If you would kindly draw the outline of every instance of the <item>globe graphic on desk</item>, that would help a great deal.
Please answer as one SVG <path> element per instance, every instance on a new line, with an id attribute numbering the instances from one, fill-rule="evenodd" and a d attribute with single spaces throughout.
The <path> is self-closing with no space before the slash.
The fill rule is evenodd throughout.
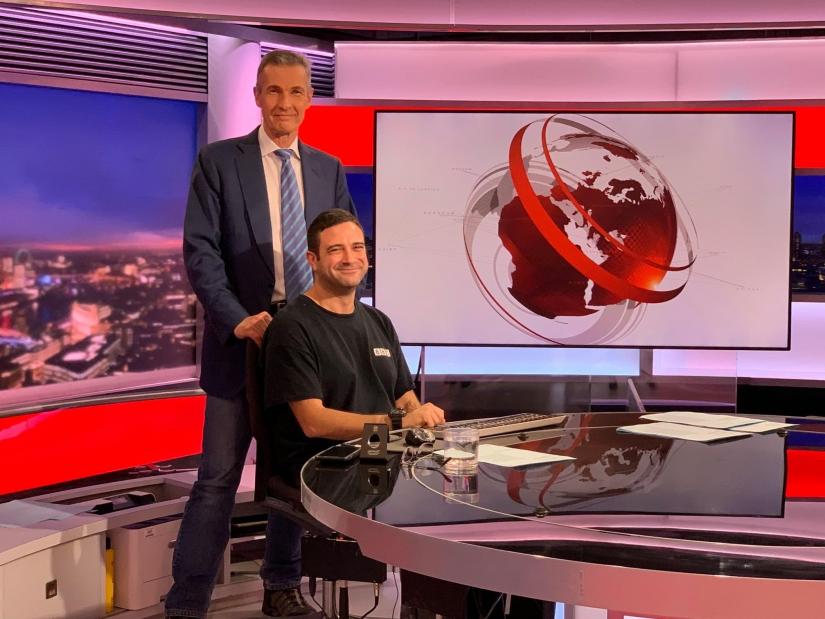
<path id="1" fill-rule="evenodd" d="M 575 459 L 550 466 L 508 471 L 504 481 L 509 496 L 514 502 L 532 507 L 542 506 L 556 513 L 566 512 L 598 513 L 629 504 L 619 501 L 608 504 L 607 500 L 637 493 L 646 494 L 656 491 L 660 477 L 673 448 L 672 439 L 617 433 L 614 427 L 638 422 L 638 414 L 611 413 L 611 427 L 603 426 L 598 414 L 581 416 L 581 422 L 574 416 L 569 416 L 558 436 L 540 440 L 528 445 L 531 450 L 564 455 L 575 455 Z"/>
<path id="2" fill-rule="evenodd" d="M 558 114 L 527 124 L 516 133 L 509 146 L 508 160 L 483 174 L 472 188 L 464 218 L 464 237 L 470 271 L 486 300 L 508 322 L 537 339 L 564 344 L 605 344 L 633 330 L 648 304 L 669 302 L 685 288 L 694 259 L 695 231 L 687 211 L 672 186 L 649 157 L 605 125 L 582 115 Z"/>

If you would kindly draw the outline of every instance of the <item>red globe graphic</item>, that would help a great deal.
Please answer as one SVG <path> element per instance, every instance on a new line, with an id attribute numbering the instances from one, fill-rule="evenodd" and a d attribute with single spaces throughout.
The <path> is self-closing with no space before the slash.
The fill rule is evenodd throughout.
<path id="1" fill-rule="evenodd" d="M 603 500 L 636 492 L 646 492 L 655 488 L 673 446 L 672 440 L 649 436 L 645 437 L 619 433 L 612 428 L 605 428 L 593 414 L 583 416 L 580 421 L 569 416 L 559 435 L 516 446 L 520 448 L 569 455 L 575 452 L 575 460 L 557 463 L 551 467 L 539 467 L 509 471 L 506 478 L 508 494 L 516 502 L 532 506 L 540 505 L 555 511 L 573 510 L 584 513 L 604 511 L 600 506 Z M 610 418 L 618 425 L 635 423 L 639 418 L 633 414 Z"/>
<path id="2" fill-rule="evenodd" d="M 477 181 L 465 217 L 464 233 L 469 262 L 477 282 L 488 301 L 510 324 L 535 337 L 560 343 L 603 343 L 633 328 L 645 304 L 666 302 L 677 296 L 685 286 L 694 259 L 692 222 L 673 188 L 650 158 L 607 126 L 587 116 L 557 114 L 522 127 L 512 138 L 506 166 L 497 166 Z M 610 308 L 597 327 L 584 326 L 581 333 L 556 338 L 552 323 L 542 323 L 537 317 L 554 321 L 603 313 Z M 490 247 L 477 232 L 494 230 L 501 249 L 489 265 Z"/>

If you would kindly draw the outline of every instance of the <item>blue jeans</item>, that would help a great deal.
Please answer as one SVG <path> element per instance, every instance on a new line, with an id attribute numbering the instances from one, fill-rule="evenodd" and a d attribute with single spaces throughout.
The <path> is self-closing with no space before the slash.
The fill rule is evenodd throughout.
<path id="1" fill-rule="evenodd" d="M 197 481 L 193 486 L 185 509 L 173 555 L 172 572 L 174 582 L 165 600 L 165 615 L 189 617 L 200 619 L 206 616 L 222 556 L 229 539 L 231 515 L 251 437 L 246 400 L 241 396 L 230 400 L 207 395 L 203 436 L 203 446 Z M 270 514 L 267 526 L 266 547 L 261 575 L 267 588 L 282 589 L 297 586 L 300 582 L 300 540 L 302 528 L 276 514 Z"/>

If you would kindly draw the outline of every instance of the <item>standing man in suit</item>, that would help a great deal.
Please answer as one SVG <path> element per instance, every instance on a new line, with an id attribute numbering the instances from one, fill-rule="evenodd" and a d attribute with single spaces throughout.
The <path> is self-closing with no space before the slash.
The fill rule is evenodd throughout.
<path id="1" fill-rule="evenodd" d="M 229 522 L 251 436 L 245 392 L 245 340 L 259 344 L 273 314 L 312 285 L 312 276 L 306 261 L 306 223 L 328 208 L 336 207 L 355 212 L 340 161 L 299 141 L 296 133 L 311 102 L 310 65 L 304 56 L 286 51 L 273 51 L 261 59 L 253 92 L 263 123 L 247 136 L 217 142 L 202 148 L 194 168 L 184 224 L 184 256 L 189 280 L 205 311 L 200 385 L 207 392 L 201 464 L 184 513 L 173 557 L 173 585 L 165 601 L 166 617 L 205 618 L 216 576 L 229 535 Z M 278 531 L 272 518 L 267 528 L 267 547 L 261 572 L 265 588 L 263 612 L 271 616 L 298 616 L 312 614 L 294 583 L 278 583 Z"/>

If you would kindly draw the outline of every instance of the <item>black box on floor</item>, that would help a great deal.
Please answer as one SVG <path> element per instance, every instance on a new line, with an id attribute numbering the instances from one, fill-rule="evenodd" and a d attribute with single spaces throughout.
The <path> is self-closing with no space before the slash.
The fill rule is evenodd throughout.
<path id="1" fill-rule="evenodd" d="M 401 619 L 433 619 L 437 616 L 447 619 L 553 619 L 555 612 L 555 603 L 513 596 L 510 597 L 509 612 L 505 612 L 508 606 L 503 593 L 485 590 L 443 580 L 401 569 Z"/>
<path id="2" fill-rule="evenodd" d="M 387 564 L 362 556 L 358 543 L 353 540 L 324 538 L 305 534 L 302 539 L 302 562 L 303 574 L 326 580 L 346 580 L 350 581 L 382 583 L 386 580 L 387 572 Z"/>

